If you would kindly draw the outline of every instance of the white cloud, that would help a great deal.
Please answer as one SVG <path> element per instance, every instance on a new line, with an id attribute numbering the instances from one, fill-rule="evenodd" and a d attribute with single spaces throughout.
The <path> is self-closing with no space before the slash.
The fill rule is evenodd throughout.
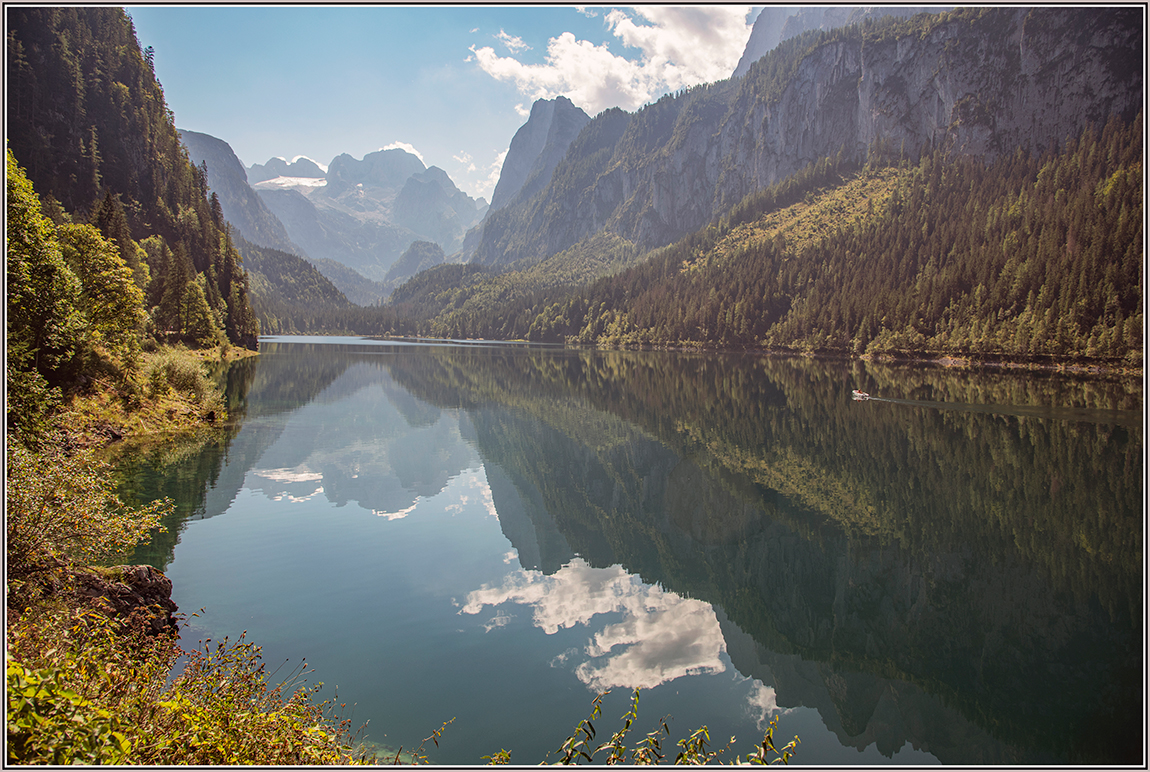
<path id="1" fill-rule="evenodd" d="M 270 501 L 286 501 L 292 503 L 298 503 L 308 501 L 325 492 L 323 486 L 319 486 L 314 491 L 309 494 L 301 496 L 296 496 L 289 493 L 284 493 L 270 496 Z"/>
<path id="2" fill-rule="evenodd" d="M 507 49 L 513 53 L 517 53 L 526 50 L 530 50 L 531 46 L 526 43 L 518 36 L 514 36 L 507 33 L 502 28 L 496 37 L 502 42 Z"/>
<path id="3" fill-rule="evenodd" d="M 594 692 L 614 687 L 649 688 L 687 674 L 724 672 L 725 666 L 719 656 L 726 648 L 714 610 L 709 604 L 644 584 L 639 577 L 630 575 L 620 566 L 597 570 L 578 557 L 551 576 L 522 569 L 509 574 L 500 587 L 485 586 L 470 593 L 460 613 L 477 614 L 485 607 L 511 602 L 533 607 L 533 623 L 549 635 L 579 625 L 589 625 L 596 615 L 622 613 L 622 620 L 596 631 L 581 653 L 586 659 L 575 667 L 575 675 Z M 563 665 L 576 654 L 566 653 L 556 660 Z"/>
<path id="4" fill-rule="evenodd" d="M 496 79 L 514 82 L 520 92 L 535 99 L 564 95 L 593 115 L 613 105 L 632 111 L 668 92 L 729 77 L 744 50 L 751 28 L 746 19 L 750 6 L 640 6 L 627 11 L 613 9 L 604 18 L 613 35 L 628 49 L 638 49 L 638 58 L 627 58 L 611 53 L 606 43 L 597 46 L 566 31 L 549 40 L 544 64 L 523 64 L 512 56 L 500 57 L 491 47 L 471 48 L 474 59 L 483 70 Z"/>
<path id="5" fill-rule="evenodd" d="M 492 491 L 485 477 L 481 477 L 479 473 L 474 473 L 465 481 L 468 487 L 476 489 L 479 494 L 481 506 L 489 517 L 498 520 L 498 512 L 494 504 Z M 465 502 L 469 500 L 465 495 L 460 498 Z"/>
<path id="6" fill-rule="evenodd" d="M 452 158 L 466 169 L 467 172 L 475 172 L 477 168 L 473 161 L 472 156 L 468 153 L 461 150 L 459 155 L 453 155 Z"/>
<path id="7" fill-rule="evenodd" d="M 451 157 L 457 165 L 447 170 L 459 188 L 474 198 L 482 197 L 489 201 L 500 176 L 507 149 L 494 154 L 493 160 L 489 163 L 478 161 L 468 152 L 461 151 Z"/>
<path id="8" fill-rule="evenodd" d="M 486 623 L 484 625 L 485 632 L 489 632 L 493 629 L 506 626 L 511 620 L 513 616 L 500 611 Z"/>
<path id="9" fill-rule="evenodd" d="M 394 149 L 401 149 L 416 156 L 422 162 L 426 165 L 426 163 L 423 156 L 415 147 L 408 143 L 397 141 L 379 149 L 384 151 Z"/>
<path id="10" fill-rule="evenodd" d="M 759 728 L 764 729 L 771 718 L 778 714 L 786 715 L 795 712 L 794 708 L 783 709 L 778 706 L 776 690 L 772 687 L 767 686 L 756 679 L 753 683 L 747 699 L 749 713 L 754 717 Z"/>
<path id="11" fill-rule="evenodd" d="M 575 10 L 586 17 L 591 18 L 596 18 L 599 14 L 594 10 L 590 9 L 585 6 L 575 6 Z"/>
<path id="12" fill-rule="evenodd" d="M 520 104 L 516 104 L 514 108 L 517 114 L 526 119 L 530 117 L 530 107 L 522 103 L 518 103 Z"/>
<path id="13" fill-rule="evenodd" d="M 658 596 L 647 599 L 649 605 L 639 611 L 628 614 L 622 622 L 607 627 L 595 634 L 586 652 L 594 659 L 581 664 L 575 671 L 578 678 L 596 692 L 618 687 L 633 688 L 650 688 L 685 675 L 724 672 L 725 666 L 719 656 L 726 647 L 714 611 L 709 604 L 660 591 Z"/>

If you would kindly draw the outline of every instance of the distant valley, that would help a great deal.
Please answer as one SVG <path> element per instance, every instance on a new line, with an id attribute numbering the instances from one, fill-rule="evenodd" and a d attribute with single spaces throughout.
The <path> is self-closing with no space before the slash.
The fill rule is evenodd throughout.
<path id="1" fill-rule="evenodd" d="M 245 169 L 225 140 L 181 129 L 181 137 L 194 164 L 205 164 L 210 188 L 219 195 L 224 214 L 247 242 L 305 257 L 352 302 L 364 306 L 376 304 L 413 273 L 404 273 L 404 266 L 430 267 L 425 249 L 422 261 L 400 261 L 415 243 L 435 244 L 441 257 L 459 250 L 466 230 L 480 220 L 488 209 L 487 202 L 463 194 L 441 168 L 424 166 L 418 157 L 401 149 L 380 150 L 357 160 L 346 154 L 335 157 L 325 170 L 309 159 L 299 158 L 290 163 L 277 157 Z"/>

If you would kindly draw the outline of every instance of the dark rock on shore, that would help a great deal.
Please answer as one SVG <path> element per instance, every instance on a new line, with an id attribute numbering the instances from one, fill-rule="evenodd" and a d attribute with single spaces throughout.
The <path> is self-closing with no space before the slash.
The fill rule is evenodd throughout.
<path id="1" fill-rule="evenodd" d="M 161 572 L 148 564 L 105 568 L 90 567 L 76 570 L 75 592 L 82 601 L 98 607 L 129 630 L 138 630 L 147 634 L 178 633 L 178 624 L 174 615 L 179 608 L 171 599 L 172 581 Z"/>

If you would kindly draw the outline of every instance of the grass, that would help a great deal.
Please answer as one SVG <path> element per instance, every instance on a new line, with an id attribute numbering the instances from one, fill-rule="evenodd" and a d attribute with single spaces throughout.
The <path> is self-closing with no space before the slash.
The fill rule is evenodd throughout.
<path id="1" fill-rule="evenodd" d="M 219 388 L 208 376 L 208 365 L 240 358 L 251 353 L 241 349 L 222 347 L 203 350 L 191 350 L 178 346 L 165 346 L 143 354 L 138 366 L 129 371 L 107 366 L 84 391 L 73 395 L 60 412 L 57 424 L 68 429 L 71 441 L 82 447 L 101 446 L 123 438 L 156 435 L 190 434 L 205 427 L 222 422 L 227 418 L 226 406 Z"/>

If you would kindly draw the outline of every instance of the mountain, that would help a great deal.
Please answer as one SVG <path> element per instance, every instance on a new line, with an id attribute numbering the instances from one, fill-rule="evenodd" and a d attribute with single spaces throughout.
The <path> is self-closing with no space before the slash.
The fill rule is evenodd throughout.
<path id="1" fill-rule="evenodd" d="M 324 197 L 335 200 L 356 189 L 377 189 L 381 191 L 380 199 L 398 191 L 411 175 L 424 171 L 426 167 L 417 156 L 399 148 L 370 152 L 360 161 L 347 154 L 341 154 L 331 161 L 326 175 L 327 185 L 323 193 Z"/>
<path id="2" fill-rule="evenodd" d="M 388 272 L 385 281 L 397 286 L 405 280 L 424 270 L 445 263 L 445 253 L 437 243 L 422 241 L 416 241 L 410 246 Z"/>
<path id="3" fill-rule="evenodd" d="M 258 192 L 262 200 L 284 225 L 293 241 L 303 247 L 313 259 L 330 259 L 342 264 L 370 279 L 379 280 L 409 244 L 419 239 L 419 234 L 392 224 L 382 217 L 349 212 L 343 207 L 320 205 L 298 190 L 289 188 L 273 189 L 259 187 Z"/>
<path id="4" fill-rule="evenodd" d="M 233 225 L 245 239 L 254 244 L 304 256 L 305 252 L 291 241 L 282 223 L 267 207 L 248 183 L 246 171 L 230 146 L 224 141 L 206 134 L 179 129 L 180 137 L 192 162 L 198 166 L 206 163 L 209 188 L 219 196 L 225 219 Z"/>
<path id="5" fill-rule="evenodd" d="M 560 96 L 552 100 L 540 99 L 533 104 L 528 121 L 515 133 L 502 166 L 491 204 L 485 215 L 505 207 L 512 202 L 529 199 L 546 186 L 571 143 L 590 120 L 589 116 L 565 97 Z M 459 250 L 451 259 L 457 262 L 469 262 L 474 259 L 486 223 L 485 219 L 465 234 Z"/>
<path id="6" fill-rule="evenodd" d="M 648 251 L 641 262 L 632 259 L 620 270 L 579 287 L 541 286 L 532 274 L 561 275 L 578 249 L 567 250 L 530 267 L 499 271 L 476 266 L 471 274 L 431 270 L 394 291 L 392 298 L 425 317 L 424 334 L 611 346 L 708 347 L 878 358 L 961 358 L 974 361 L 1067 362 L 1112 368 L 1141 368 L 1143 353 L 1143 121 L 1141 112 L 1130 123 L 1115 115 L 1099 132 L 1090 126 L 1054 151 L 1030 157 L 1020 151 L 988 163 L 976 157 L 955 157 L 936 147 L 913 164 L 898 151 L 873 150 L 865 163 L 839 156 L 820 160 L 782 183 L 747 197 L 724 217 L 666 247 Z"/>
<path id="7" fill-rule="evenodd" d="M 591 118 L 567 98 L 560 96 L 552 100 L 540 99 L 533 103 L 528 121 L 517 131 L 510 144 L 491 202 L 491 211 L 502 208 L 518 197 L 529 198 L 545 186 L 571 143 Z"/>
<path id="8" fill-rule="evenodd" d="M 298 178 L 324 178 L 326 174 L 313 160 L 301 156 L 290 163 L 282 158 L 272 158 L 265 165 L 253 164 L 247 171 L 247 180 L 252 184 L 281 177 Z"/>
<path id="9" fill-rule="evenodd" d="M 353 303 L 360 306 L 371 306 L 376 304 L 390 292 L 390 288 L 382 282 L 371 279 L 349 267 L 330 258 L 318 258 L 310 261 L 326 277 Z"/>
<path id="10" fill-rule="evenodd" d="M 253 296 L 253 307 L 259 317 L 262 330 L 268 334 L 314 332 L 320 330 L 304 321 L 318 312 L 348 309 L 351 305 L 343 293 L 312 264 L 295 254 L 250 243 L 241 237 L 236 240 L 250 277 Z M 305 322 L 302 330 L 299 322 Z"/>
<path id="11" fill-rule="evenodd" d="M 298 256 L 311 262 L 347 299 L 356 304 L 366 306 L 375 304 L 387 291 L 383 285 L 330 258 L 312 258 L 307 251 L 292 240 L 281 220 L 268 206 L 259 193 L 247 183 L 247 172 L 227 142 L 205 134 L 181 130 L 180 135 L 191 159 L 197 165 L 206 164 L 209 188 L 218 195 L 225 219 L 235 227 L 242 239 L 241 251 L 247 257 L 246 247 L 259 246 Z M 267 165 L 258 168 L 265 173 L 281 172 L 305 177 L 311 168 L 323 175 L 321 169 L 308 159 L 300 159 L 290 166 L 279 159 L 271 159 Z M 277 189 L 297 205 L 291 216 L 301 218 L 292 222 L 312 222 L 313 216 L 311 204 L 294 190 Z M 312 247 L 327 251 L 330 246 L 321 240 L 311 240 Z M 266 291 L 268 284 L 254 286 L 257 292 Z M 292 270 L 297 272 L 306 270 L 296 265 Z M 355 228 L 356 224 L 343 221 L 344 225 Z"/>
<path id="12" fill-rule="evenodd" d="M 477 206 L 477 202 L 458 189 L 443 170 L 433 166 L 422 172 L 413 174 L 407 179 L 394 200 L 392 211 L 393 222 L 420 234 L 442 246 L 445 251 L 453 251 L 458 248 L 467 229 L 483 216 L 485 209 Z"/>
<path id="13" fill-rule="evenodd" d="M 412 243 L 423 240 L 436 243 L 446 252 L 457 251 L 467 230 L 482 218 L 488 209 L 485 201 L 467 196 L 439 167 L 426 167 L 418 156 L 397 147 L 366 154 L 361 161 L 343 153 L 331 161 L 326 172 L 309 159 L 300 158 L 290 164 L 277 157 L 248 168 L 249 179 L 266 206 L 283 224 L 292 241 L 302 247 L 321 270 L 356 302 L 374 303 L 385 289 L 355 281 L 356 287 L 331 266 L 331 262 L 345 266 L 374 283 L 380 282 L 393 264 Z"/>
<path id="14" fill-rule="evenodd" d="M 743 78 L 697 86 L 630 113 L 607 109 L 582 128 L 542 192 L 489 213 L 472 260 L 489 265 L 539 261 L 605 229 L 643 247 L 662 246 L 707 224 L 749 194 L 775 184 L 821 158 L 840 152 L 858 158 L 877 143 L 906 150 L 914 158 L 924 146 L 988 160 L 1017 150 L 1041 151 L 1116 113 L 1129 119 L 1142 105 L 1142 18 L 1137 8 L 969 8 L 906 20 L 888 19 L 821 32 L 813 31 L 785 40 L 752 65 Z"/>
<path id="15" fill-rule="evenodd" d="M 784 40 L 810 30 L 827 30 L 851 24 L 858 24 L 891 16 L 904 18 L 919 13 L 940 13 L 948 11 L 949 7 L 927 6 L 844 7 L 839 6 L 799 7 L 767 6 L 756 19 L 744 52 L 731 77 L 740 77 L 746 74 L 752 64 Z"/>

